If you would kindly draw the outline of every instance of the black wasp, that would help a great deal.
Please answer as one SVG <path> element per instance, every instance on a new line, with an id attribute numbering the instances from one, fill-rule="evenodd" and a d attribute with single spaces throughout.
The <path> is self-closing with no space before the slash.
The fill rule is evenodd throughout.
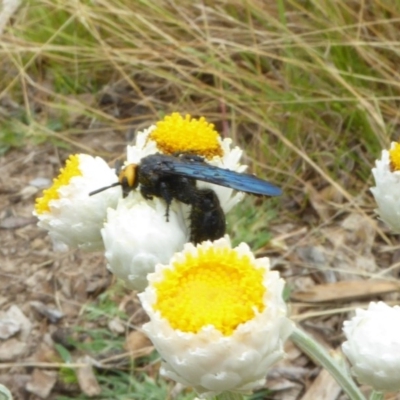
<path id="1" fill-rule="evenodd" d="M 91 196 L 113 186 L 121 185 L 124 197 L 140 184 L 140 192 L 145 199 L 150 199 L 154 196 L 162 198 L 166 203 L 166 216 L 168 221 L 169 208 L 173 199 L 191 205 L 190 220 L 191 242 L 198 243 L 205 240 L 214 240 L 223 236 L 225 232 L 225 216 L 217 196 L 212 189 L 199 189 L 196 185 L 197 180 L 215 184 L 256 195 L 267 196 L 279 196 L 282 192 L 280 188 L 251 174 L 241 173 L 209 165 L 199 156 L 185 153 L 181 153 L 173 156 L 160 154 L 149 155 L 141 159 L 140 164 L 129 164 L 119 172 L 118 182 L 90 193 Z"/>

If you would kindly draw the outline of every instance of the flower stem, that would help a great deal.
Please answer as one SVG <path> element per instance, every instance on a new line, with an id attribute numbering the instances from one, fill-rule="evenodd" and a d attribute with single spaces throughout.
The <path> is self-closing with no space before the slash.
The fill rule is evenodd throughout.
<path id="1" fill-rule="evenodd" d="M 330 356 L 327 351 L 310 336 L 300 329 L 296 327 L 290 338 L 302 351 L 328 371 L 352 400 L 365 400 L 365 398 L 353 380 L 349 375 L 345 368 Z"/>
<path id="2" fill-rule="evenodd" d="M 372 391 L 371 396 L 370 394 L 369 400 L 382 400 L 384 397 L 382 392 L 376 391 Z"/>

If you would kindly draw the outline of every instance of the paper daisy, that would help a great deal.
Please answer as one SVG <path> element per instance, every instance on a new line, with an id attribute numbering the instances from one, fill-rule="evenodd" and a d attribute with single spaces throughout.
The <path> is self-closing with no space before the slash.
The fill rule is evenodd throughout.
<path id="1" fill-rule="evenodd" d="M 165 205 L 160 199 L 155 198 L 151 201 L 144 200 L 139 193 L 130 193 L 128 198 L 120 200 L 116 209 L 109 209 L 106 222 L 101 232 L 105 248 L 105 254 L 108 264 L 108 269 L 119 278 L 123 279 L 127 287 L 140 291 L 144 290 L 147 285 L 147 274 L 154 271 L 157 263 L 167 263 L 175 252 L 180 251 L 189 239 L 189 233 L 185 224 L 182 211 L 178 209 L 179 204 L 173 204 L 169 211 L 169 218 L 166 222 L 165 211 Z"/>
<path id="2" fill-rule="evenodd" d="M 376 186 L 371 188 L 378 207 L 377 211 L 381 219 L 396 233 L 400 233 L 400 143 L 392 142 L 390 150 L 383 150 L 381 159 L 376 161 L 376 166 L 372 170 Z"/>
<path id="3" fill-rule="evenodd" d="M 39 219 L 38 226 L 47 230 L 56 247 L 63 243 L 72 248 L 78 247 L 88 250 L 95 250 L 102 249 L 103 245 L 100 231 L 103 225 L 108 207 L 116 207 L 118 200 L 122 195 L 120 187 L 115 187 L 93 196 L 89 196 L 90 192 L 100 187 L 107 186 L 117 181 L 114 170 L 110 168 L 104 160 L 98 157 L 94 157 L 84 154 L 76 154 L 70 156 L 66 163 L 65 168 L 61 169 L 59 176 L 53 180 L 53 185 L 48 189 L 44 190 L 43 196 L 36 200 L 34 214 Z"/>
<path id="4" fill-rule="evenodd" d="M 146 130 L 137 134 L 135 146 L 127 146 L 127 164 L 139 164 L 142 158 L 152 154 L 158 153 L 171 155 L 182 152 L 195 154 L 204 157 L 205 161 L 218 167 L 233 170 L 237 172 L 243 172 L 247 167 L 239 163 L 243 152 L 239 147 L 231 149 L 232 139 L 222 139 L 215 129 L 213 124 L 207 122 L 203 116 L 197 119 L 187 115 L 183 117 L 178 113 L 172 113 Z M 202 182 L 198 182 L 199 188 L 208 188 L 214 190 L 218 197 L 221 205 L 225 213 L 229 211 L 239 202 L 243 199 L 244 193 L 240 192 L 236 192 L 232 189 L 217 185 Z"/>
<path id="5" fill-rule="evenodd" d="M 372 387 L 377 391 L 400 391 L 400 306 L 391 307 L 383 302 L 371 302 L 367 310 L 357 309 L 356 314 L 352 319 L 344 322 L 343 330 L 346 337 L 347 341 L 342 344 L 342 350 L 349 360 L 352 366 L 352 371 L 359 382 L 366 384 Z"/>
<path id="6" fill-rule="evenodd" d="M 143 306 L 150 318 L 150 322 L 144 325 L 143 329 L 152 341 L 163 359 L 162 374 L 183 384 L 194 388 L 201 396 L 217 394 L 223 392 L 239 392 L 246 393 L 264 384 L 267 370 L 270 366 L 284 356 L 283 344 L 292 331 L 292 324 L 286 315 L 287 309 L 282 297 L 284 283 L 277 271 L 270 271 L 268 258 L 255 259 L 248 246 L 244 243 L 233 249 L 227 236 L 214 242 L 204 242 L 196 247 L 191 244 L 186 244 L 183 252 L 175 254 L 168 265 L 157 265 L 155 273 L 149 275 L 149 285 L 143 293 L 139 295 Z"/>

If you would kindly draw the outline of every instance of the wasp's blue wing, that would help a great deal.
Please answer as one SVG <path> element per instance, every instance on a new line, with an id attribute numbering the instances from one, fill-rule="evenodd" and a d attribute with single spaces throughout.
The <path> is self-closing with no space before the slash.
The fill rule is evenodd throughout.
<path id="1" fill-rule="evenodd" d="M 276 186 L 253 175 L 244 173 L 239 173 L 234 171 L 212 166 L 204 162 L 192 161 L 188 161 L 184 162 L 177 158 L 175 162 L 171 157 L 167 163 L 162 163 L 158 165 L 156 169 L 160 172 L 179 176 L 183 176 L 206 182 L 211 183 L 256 195 L 274 196 L 278 196 L 282 194 L 282 190 Z"/>

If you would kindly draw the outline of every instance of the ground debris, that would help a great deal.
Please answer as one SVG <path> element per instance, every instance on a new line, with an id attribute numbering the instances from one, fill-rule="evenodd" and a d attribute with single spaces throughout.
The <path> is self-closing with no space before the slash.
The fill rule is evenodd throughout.
<path id="1" fill-rule="evenodd" d="M 5 340 L 3 339 L 7 339 L 12 336 L 17 332 L 20 330 L 20 325 L 15 321 L 6 317 L 4 317 L 0 316 L 0 339 Z"/>
<path id="2" fill-rule="evenodd" d="M 20 339 L 24 340 L 28 337 L 31 330 L 32 325 L 28 318 L 25 316 L 18 306 L 12 305 L 7 312 L 0 312 L 0 339 L 7 339 L 12 336 L 17 332 L 21 332 Z"/>
<path id="3" fill-rule="evenodd" d="M 131 357 L 136 358 L 144 356 L 150 354 L 154 349 L 153 345 L 146 335 L 140 331 L 133 331 L 129 333 L 129 334 L 126 340 L 125 345 L 126 350 L 129 352 Z"/>
<path id="4" fill-rule="evenodd" d="M 13 321 L 19 326 L 19 338 L 24 341 L 27 340 L 30 335 L 32 328 L 32 322 L 28 319 L 20 308 L 16 305 L 11 305 L 7 312 L 2 315 L 4 315 L 9 319 Z"/>
<path id="5" fill-rule="evenodd" d="M 79 385 L 82 391 L 83 392 L 90 397 L 98 395 L 101 393 L 101 388 L 98 383 L 96 377 L 94 373 L 93 368 L 90 357 L 86 356 L 84 357 L 78 358 L 76 362 L 86 364 L 84 366 L 77 368 L 76 372 L 78 380 Z"/>
<path id="6" fill-rule="evenodd" d="M 43 399 L 46 399 L 49 395 L 55 384 L 57 380 L 57 373 L 54 371 L 43 370 L 39 369 L 35 369 L 31 377 L 31 379 L 26 385 L 26 390 L 38 396 Z"/>
<path id="7" fill-rule="evenodd" d="M 30 224 L 34 224 L 36 222 L 36 218 L 34 217 L 29 218 L 18 216 L 10 216 L 1 220 L 0 224 L 0 228 L 7 229 L 17 229 L 25 226 Z"/>
<path id="8" fill-rule="evenodd" d="M 336 400 L 341 392 L 341 388 L 332 376 L 327 371 L 322 369 L 316 378 L 309 387 L 301 398 L 301 400 L 313 400 L 317 399 L 330 400 Z"/>
<path id="9" fill-rule="evenodd" d="M 305 302 L 311 302 L 315 303 L 333 301 L 353 301 L 381 295 L 399 291 L 400 287 L 400 283 L 396 282 L 369 280 L 371 281 L 342 281 L 331 283 L 316 285 L 305 291 L 296 291 L 291 294 L 291 299 L 296 301 Z"/>
<path id="10" fill-rule="evenodd" d="M 12 338 L 5 341 L 0 342 L 0 361 L 14 361 L 18 359 L 26 354 L 29 348 L 28 344 L 19 340 L 15 338 Z"/>
<path id="11" fill-rule="evenodd" d="M 43 303 L 39 301 L 31 301 L 30 304 L 38 313 L 45 317 L 52 323 L 56 323 L 62 318 L 63 318 L 64 314 L 56 308 L 47 306 Z"/>
<path id="12" fill-rule="evenodd" d="M 123 322 L 118 318 L 114 318 L 108 322 L 108 327 L 110 330 L 110 331 L 120 334 L 125 332 L 125 326 Z"/>

